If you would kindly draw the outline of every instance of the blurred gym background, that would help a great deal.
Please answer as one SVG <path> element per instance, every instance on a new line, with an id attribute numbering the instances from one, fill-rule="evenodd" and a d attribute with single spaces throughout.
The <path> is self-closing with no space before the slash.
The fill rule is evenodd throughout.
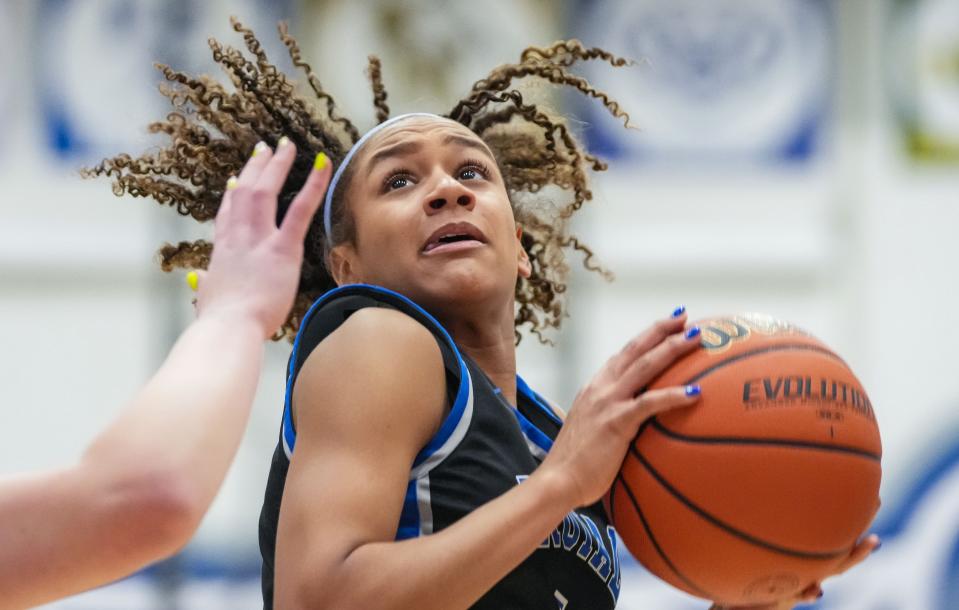
<path id="1" fill-rule="evenodd" d="M 598 104 L 563 95 L 556 98 L 594 150 L 610 159 L 610 172 L 595 179 L 596 199 L 576 219 L 578 230 L 617 277 L 612 284 L 578 270 L 569 292 L 571 315 L 552 349 L 528 339 L 520 347 L 520 369 L 533 387 L 567 405 L 602 360 L 650 322 L 684 303 L 693 317 L 758 310 L 793 321 L 833 345 L 863 380 L 878 414 L 884 442 L 883 508 L 874 526 L 885 545 L 859 569 L 825 585 L 822 609 L 943 610 L 959 608 L 959 328 L 959 272 L 959 3 L 955 0 L 315 0 L 0 0 L 0 425 L 0 473 L 40 469 L 72 461 L 157 366 L 192 314 L 184 277 L 161 274 L 152 257 L 161 243 L 194 236 L 198 229 L 148 200 L 113 197 L 107 181 L 80 181 L 77 168 L 118 152 L 138 153 L 153 144 L 144 126 L 167 112 L 153 61 L 191 72 L 216 71 L 205 42 L 209 35 L 238 46 L 243 42 L 228 26 L 231 13 L 255 29 L 274 60 L 290 69 L 275 32 L 276 21 L 287 20 L 315 70 L 346 114 L 365 129 L 374 122 L 364 71 L 366 54 L 380 54 L 393 111 L 447 111 L 475 80 L 529 46 L 571 36 L 641 61 L 629 70 L 589 64 L 582 73 L 619 99 L 641 130 L 628 132 L 606 118 Z M 196 539 L 178 556 L 119 583 L 47 607 L 62 610 L 231 610 L 260 608 L 256 523 L 281 411 L 287 344 L 271 345 L 249 431 L 228 480 Z M 621 609 L 703 609 L 708 605 L 667 588 L 625 556 Z"/>

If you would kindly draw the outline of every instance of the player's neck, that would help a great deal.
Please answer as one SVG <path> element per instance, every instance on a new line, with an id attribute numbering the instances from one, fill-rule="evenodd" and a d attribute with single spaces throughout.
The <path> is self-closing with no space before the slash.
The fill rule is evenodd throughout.
<path id="1" fill-rule="evenodd" d="M 494 323 L 463 319 L 452 321 L 444 325 L 450 333 L 458 347 L 478 365 L 496 386 L 500 388 L 505 398 L 512 404 L 516 405 L 516 355 L 513 317 L 500 316 Z"/>

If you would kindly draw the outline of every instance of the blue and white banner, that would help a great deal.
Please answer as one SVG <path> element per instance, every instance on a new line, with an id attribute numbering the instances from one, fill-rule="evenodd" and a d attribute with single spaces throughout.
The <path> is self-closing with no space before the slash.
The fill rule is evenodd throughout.
<path id="1" fill-rule="evenodd" d="M 959 163 L 959 3 L 954 0 L 894 0 L 889 3 L 886 25 L 884 66 L 889 90 L 896 111 L 904 148 L 915 159 L 925 161 Z"/>
<path id="2" fill-rule="evenodd" d="M 16 53 L 0 53 L 0 151 L 6 151 L 10 142 L 9 135 L 12 128 L 12 101 L 18 87 L 17 82 L 18 75 L 15 62 Z M 9 45 L 16 40 L 13 30 L 17 21 L 15 12 L 11 3 L 0 2 L 0 39 Z"/>
<path id="3" fill-rule="evenodd" d="M 571 32 L 589 46 L 600 46 L 640 62 L 633 68 L 610 71 L 609 67 L 591 63 L 586 69 L 588 77 L 622 103 L 642 132 L 625 131 L 595 104 L 583 104 L 580 115 L 590 124 L 585 133 L 593 150 L 607 155 L 649 161 L 708 161 L 786 162 L 807 161 L 818 152 L 833 86 L 834 40 L 832 3 L 821 0 L 581 0 L 574 5 Z"/>
<path id="4" fill-rule="evenodd" d="M 137 152 L 149 144 L 145 126 L 165 115 L 171 107 L 155 88 L 164 79 L 152 66 L 157 61 L 190 73 L 219 73 L 219 68 L 213 63 L 205 40 L 214 33 L 225 43 L 241 47 L 244 41 L 229 29 L 228 15 L 235 14 L 249 27 L 255 28 L 265 47 L 282 67 L 286 53 L 276 34 L 276 21 L 291 18 L 292 1 L 247 0 L 222 6 L 222 2 L 197 3 L 190 0 L 101 1 L 41 0 L 36 5 L 35 31 L 30 39 L 39 123 L 43 131 L 40 138 L 54 156 L 73 164 L 91 162 L 118 151 Z"/>

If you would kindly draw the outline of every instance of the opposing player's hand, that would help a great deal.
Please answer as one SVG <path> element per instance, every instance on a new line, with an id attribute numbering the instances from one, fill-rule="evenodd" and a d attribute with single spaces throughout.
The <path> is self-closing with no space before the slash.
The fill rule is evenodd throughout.
<path id="1" fill-rule="evenodd" d="M 331 165 L 322 152 L 287 212 L 279 228 L 275 223 L 279 194 L 295 159 L 296 151 L 294 143 L 283 137 L 274 152 L 262 141 L 237 178 L 231 178 L 216 218 L 214 246 L 208 270 L 198 277 L 197 317 L 208 315 L 239 315 L 252 320 L 262 331 L 264 338 L 270 337 L 278 330 L 292 307 L 298 284 L 303 253 L 303 242 L 312 219 L 323 199 L 330 179 Z"/>
<path id="2" fill-rule="evenodd" d="M 777 603 L 746 606 L 726 606 L 714 603 L 709 610 L 791 610 L 798 604 L 805 604 L 814 603 L 824 595 L 821 583 L 817 582 L 810 585 L 792 599 L 782 601 Z M 849 554 L 830 576 L 837 576 L 847 571 L 862 562 L 880 546 L 880 539 L 874 533 L 860 540 L 853 548 Z"/>
<path id="3" fill-rule="evenodd" d="M 554 469 L 568 487 L 576 506 L 588 505 L 599 499 L 610 487 L 621 465 L 629 445 L 643 422 L 661 412 L 695 404 L 699 398 L 699 386 L 663 388 L 645 391 L 645 387 L 674 362 L 696 348 L 700 343 L 699 328 L 684 329 L 687 320 L 685 310 L 680 307 L 672 317 L 660 321 L 628 343 L 622 350 L 611 358 L 579 392 L 558 437 L 540 469 Z"/>

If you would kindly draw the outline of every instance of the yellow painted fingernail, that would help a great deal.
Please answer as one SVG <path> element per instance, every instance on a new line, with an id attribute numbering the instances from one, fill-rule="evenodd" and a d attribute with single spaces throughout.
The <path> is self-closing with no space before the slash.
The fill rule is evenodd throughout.
<path id="1" fill-rule="evenodd" d="M 283 136 L 279 139 L 278 143 L 278 147 L 282 147 L 289 144 L 290 142 L 289 138 L 285 136 Z"/>
<path id="2" fill-rule="evenodd" d="M 234 176 L 230 176 L 227 181 L 226 184 L 226 189 L 229 190 L 234 189 L 238 186 L 238 181 L 236 177 Z"/>
<path id="3" fill-rule="evenodd" d="M 189 271 L 186 276 L 186 282 L 194 292 L 198 290 L 198 275 L 196 271 Z"/>
<path id="4" fill-rule="evenodd" d="M 314 169 L 318 171 L 322 170 L 327 166 L 328 158 L 323 151 L 316 155 L 314 163 Z"/>
<path id="5" fill-rule="evenodd" d="M 251 157 L 256 157 L 258 153 L 264 151 L 267 147 L 265 142 L 259 141 L 255 146 L 251 155 Z"/>

